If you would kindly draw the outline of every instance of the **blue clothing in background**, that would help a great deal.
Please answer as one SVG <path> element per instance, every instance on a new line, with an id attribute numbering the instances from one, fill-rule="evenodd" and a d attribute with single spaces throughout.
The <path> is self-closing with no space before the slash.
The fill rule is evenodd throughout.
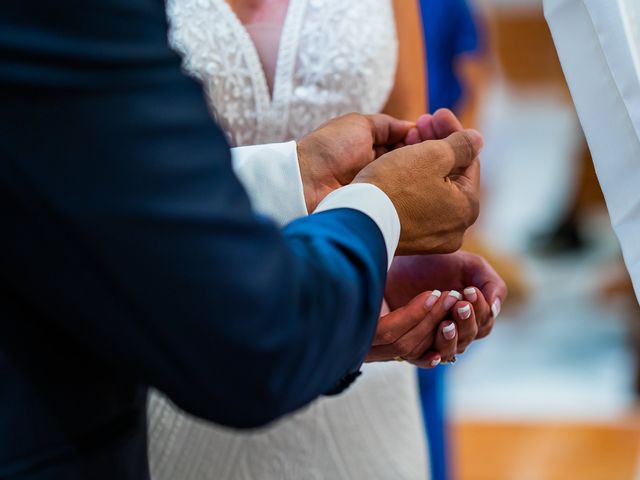
<path id="1" fill-rule="evenodd" d="M 424 34 L 427 53 L 428 94 L 429 110 L 433 112 L 440 108 L 456 109 L 463 93 L 461 83 L 456 74 L 455 63 L 459 55 L 476 51 L 479 43 L 478 33 L 473 14 L 466 0 L 420 0 Z M 432 480 L 446 480 L 450 478 L 445 405 L 445 366 L 430 370 L 418 370 L 419 387 L 423 406 L 423 413 L 428 442 Z"/>
<path id="2" fill-rule="evenodd" d="M 478 50 L 478 33 L 473 14 L 466 0 L 420 0 L 425 41 L 427 50 L 428 95 L 430 110 L 434 111 L 440 108 L 455 108 L 462 94 L 462 87 L 454 68 L 455 59 L 460 55 Z"/>

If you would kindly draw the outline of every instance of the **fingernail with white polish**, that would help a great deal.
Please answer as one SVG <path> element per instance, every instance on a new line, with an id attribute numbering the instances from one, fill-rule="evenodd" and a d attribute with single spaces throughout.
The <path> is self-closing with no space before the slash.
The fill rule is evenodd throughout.
<path id="1" fill-rule="evenodd" d="M 457 309 L 458 314 L 460 318 L 464 320 L 468 319 L 471 315 L 471 307 L 470 305 L 466 305 L 462 307 Z"/>
<path id="2" fill-rule="evenodd" d="M 439 365 L 441 361 L 441 358 L 437 358 L 431 361 L 431 367 L 435 367 Z"/>
<path id="3" fill-rule="evenodd" d="M 443 334 L 446 340 L 451 340 L 455 337 L 456 333 L 456 327 L 455 323 L 451 323 L 443 328 Z"/>
<path id="4" fill-rule="evenodd" d="M 494 318 L 494 319 L 497 318 L 500 313 L 501 309 L 501 303 L 500 299 L 496 299 L 492 305 L 491 307 L 491 311 Z"/>
<path id="5" fill-rule="evenodd" d="M 430 310 L 435 304 L 441 296 L 441 292 L 438 290 L 434 290 L 425 302 L 425 307 Z"/>
<path id="6" fill-rule="evenodd" d="M 471 301 L 469 302 L 474 303 L 476 302 L 478 298 L 476 290 L 474 287 L 468 287 L 470 288 L 465 288 L 463 292 L 466 300 Z"/>
<path id="7" fill-rule="evenodd" d="M 444 300 L 444 304 L 443 305 L 446 310 L 448 310 L 454 306 L 456 302 L 462 300 L 462 295 L 458 292 L 454 290 L 453 290 L 449 292 L 448 297 Z"/>

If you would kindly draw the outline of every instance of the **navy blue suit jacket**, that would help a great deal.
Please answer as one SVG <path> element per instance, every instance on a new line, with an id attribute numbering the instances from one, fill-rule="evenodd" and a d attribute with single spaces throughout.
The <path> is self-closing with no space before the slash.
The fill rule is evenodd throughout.
<path id="1" fill-rule="evenodd" d="M 0 1 L 0 391 L 0 478 L 43 479 L 147 479 L 145 404 L 148 386 L 156 386 L 187 412 L 230 427 L 257 427 L 298 408 L 335 387 L 343 376 L 360 365 L 371 340 L 382 295 L 387 260 L 382 235 L 370 218 L 351 209 L 335 210 L 296 221 L 283 230 L 253 214 L 245 192 L 232 173 L 228 147 L 206 108 L 200 87 L 181 73 L 179 58 L 168 48 L 164 3 L 159 0 L 4 0 Z"/>

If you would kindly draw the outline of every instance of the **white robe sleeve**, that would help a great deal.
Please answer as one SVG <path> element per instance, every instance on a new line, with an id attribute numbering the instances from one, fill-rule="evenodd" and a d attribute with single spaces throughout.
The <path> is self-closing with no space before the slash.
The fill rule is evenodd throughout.
<path id="1" fill-rule="evenodd" d="M 571 93 L 592 154 L 596 170 L 606 201 L 613 226 L 621 245 L 625 261 L 633 281 L 636 294 L 640 299 L 640 0 L 544 0 L 545 12 Z"/>

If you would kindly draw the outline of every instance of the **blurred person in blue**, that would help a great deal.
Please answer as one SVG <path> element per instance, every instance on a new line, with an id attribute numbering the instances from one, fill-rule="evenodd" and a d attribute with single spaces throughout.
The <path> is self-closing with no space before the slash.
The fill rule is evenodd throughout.
<path id="1" fill-rule="evenodd" d="M 429 111 L 434 112 L 442 108 L 447 108 L 459 113 L 465 98 L 465 86 L 461 74 L 461 63 L 480 50 L 479 31 L 473 11 L 466 0 L 420 0 L 421 13 L 425 38 Z M 423 410 L 423 414 L 428 441 L 431 470 L 432 480 L 445 480 L 451 478 L 449 459 L 449 442 L 447 431 L 445 392 L 446 366 L 441 366 L 428 370 L 417 370 Z"/>

